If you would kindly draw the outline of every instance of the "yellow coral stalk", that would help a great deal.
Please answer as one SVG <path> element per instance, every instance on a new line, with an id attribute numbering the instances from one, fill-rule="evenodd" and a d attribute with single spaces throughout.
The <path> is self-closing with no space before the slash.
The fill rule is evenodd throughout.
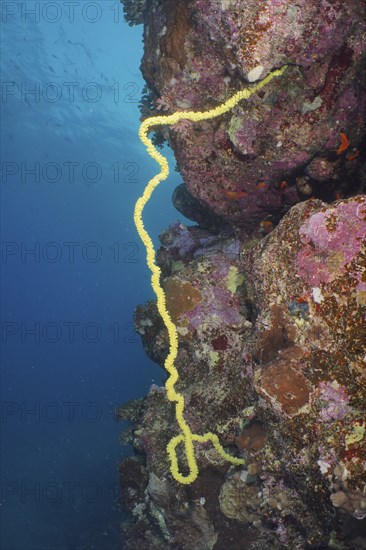
<path id="1" fill-rule="evenodd" d="M 224 459 L 233 464 L 238 465 L 245 464 L 243 459 L 234 457 L 225 452 L 219 441 L 218 436 L 210 432 L 200 435 L 192 433 L 184 418 L 184 396 L 175 390 L 175 385 L 178 379 L 178 372 L 174 364 L 178 353 L 178 335 L 177 330 L 166 307 L 165 295 L 160 283 L 160 269 L 155 262 L 155 251 L 152 241 L 143 224 L 142 213 L 155 188 L 169 176 L 169 166 L 167 160 L 155 147 L 147 135 L 152 127 L 175 124 L 184 119 L 196 122 L 214 118 L 229 111 L 243 99 L 247 99 L 263 87 L 275 77 L 282 75 L 287 66 L 274 71 L 261 81 L 250 88 L 242 90 L 236 93 L 224 103 L 206 112 L 177 112 L 173 114 L 150 117 L 143 121 L 139 130 L 139 136 L 148 153 L 160 166 L 161 170 L 148 183 L 142 195 L 136 202 L 134 213 L 134 222 L 139 235 L 145 246 L 147 255 L 147 263 L 152 273 L 151 280 L 152 287 L 157 297 L 157 307 L 168 331 L 170 348 L 164 366 L 169 375 L 165 385 L 168 399 L 175 404 L 175 414 L 181 433 L 171 439 L 167 446 L 167 451 L 171 465 L 171 472 L 175 480 L 183 484 L 189 484 L 196 480 L 198 473 L 198 468 L 194 452 L 194 442 L 202 443 L 211 442 L 217 451 Z M 179 470 L 176 448 L 180 443 L 184 444 L 187 463 L 189 471 L 188 475 L 183 475 Z"/>

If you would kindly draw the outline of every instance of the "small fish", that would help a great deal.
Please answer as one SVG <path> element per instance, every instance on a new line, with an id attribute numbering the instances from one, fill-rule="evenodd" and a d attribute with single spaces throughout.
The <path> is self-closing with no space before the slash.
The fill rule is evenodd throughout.
<path id="1" fill-rule="evenodd" d="M 256 189 L 262 189 L 267 187 L 267 185 L 264 181 L 261 181 L 256 185 Z"/>
<path id="2" fill-rule="evenodd" d="M 274 223 L 269 220 L 264 220 L 260 222 L 261 229 L 262 228 L 266 233 L 270 233 L 274 228 Z"/>
<path id="3" fill-rule="evenodd" d="M 337 150 L 337 155 L 339 155 L 343 152 L 348 148 L 350 143 L 345 133 L 344 132 L 340 132 L 341 144 Z"/>
<path id="4" fill-rule="evenodd" d="M 239 200 L 246 197 L 248 195 L 246 192 L 242 191 L 229 191 L 225 189 L 222 189 L 222 192 L 231 200 Z"/>
<path id="5" fill-rule="evenodd" d="M 287 188 L 287 184 L 286 180 L 282 180 L 284 181 L 281 181 L 280 185 L 280 189 L 283 190 L 286 188 Z"/>
<path id="6" fill-rule="evenodd" d="M 360 153 L 359 149 L 355 149 L 346 156 L 346 160 L 350 161 L 354 160 L 359 157 Z"/>

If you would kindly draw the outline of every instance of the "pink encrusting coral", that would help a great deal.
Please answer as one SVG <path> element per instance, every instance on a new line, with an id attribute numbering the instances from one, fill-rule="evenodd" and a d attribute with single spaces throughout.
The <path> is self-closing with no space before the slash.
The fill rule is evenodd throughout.
<path id="1" fill-rule="evenodd" d="M 312 215 L 300 228 L 300 234 L 303 245 L 297 256 L 297 264 L 299 276 L 310 285 L 318 286 L 322 283 L 329 283 L 338 277 L 342 277 L 345 269 L 361 251 L 366 249 L 365 235 L 366 231 L 366 204 L 364 198 L 358 197 L 334 205 Z M 365 273 L 360 273 L 357 281 L 359 290 L 366 290 L 365 283 Z"/>

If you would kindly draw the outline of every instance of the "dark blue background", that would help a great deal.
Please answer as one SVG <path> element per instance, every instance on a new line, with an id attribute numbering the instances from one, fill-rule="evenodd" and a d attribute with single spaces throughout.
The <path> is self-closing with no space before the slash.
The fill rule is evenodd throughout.
<path id="1" fill-rule="evenodd" d="M 155 163 L 147 157 L 137 135 L 140 114 L 138 108 L 143 82 L 139 69 L 142 52 L 142 26 L 130 28 L 123 20 L 123 9 L 117 0 L 94 2 L 80 1 L 71 6 L 66 2 L 2 2 L 2 182 L 2 265 L 1 325 L 2 333 L 1 391 L 2 395 L 2 516 L 1 549 L 10 550 L 121 549 L 119 525 L 122 516 L 118 508 L 118 463 L 130 450 L 120 447 L 119 436 L 122 426 L 113 420 L 116 405 L 145 394 L 152 382 L 162 384 L 163 371 L 146 357 L 131 324 L 135 305 L 153 297 L 144 254 L 133 224 L 133 204 L 156 169 Z M 171 178 L 156 191 L 144 217 L 155 242 L 162 229 L 180 217 L 171 205 L 171 191 L 180 180 L 170 151 Z"/>

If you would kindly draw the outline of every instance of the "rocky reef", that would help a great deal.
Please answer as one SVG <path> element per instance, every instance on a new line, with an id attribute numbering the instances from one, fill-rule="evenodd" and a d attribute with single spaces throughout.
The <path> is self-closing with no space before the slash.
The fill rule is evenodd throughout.
<path id="1" fill-rule="evenodd" d="M 361 153 L 365 143 L 364 121 L 366 102 L 364 62 L 364 43 L 366 39 L 366 17 L 364 0 L 299 0 L 294 4 L 293 0 L 152 0 L 146 10 L 144 32 L 145 51 L 141 67 L 145 79 L 155 98 L 156 109 L 168 113 L 182 110 L 207 110 L 220 103 L 247 84 L 263 78 L 273 69 L 289 64 L 286 74 L 246 102 L 239 105 L 229 114 L 214 120 L 195 124 L 183 121 L 164 133 L 175 153 L 183 179 L 192 195 L 231 222 L 245 226 L 248 231 L 255 230 L 262 221 L 276 223 L 291 206 L 302 199 L 313 197 L 328 201 L 364 190 L 365 181 L 360 177 Z"/>
<path id="2" fill-rule="evenodd" d="M 122 505 L 131 513 L 131 520 L 123 526 L 126 549 L 209 550 L 326 549 L 361 550 L 366 548 L 366 261 L 365 130 L 365 1 L 298 0 L 159 0 L 122 2 L 130 8 L 131 23 L 144 22 L 145 50 L 141 68 L 150 90 L 149 113 L 210 109 L 279 66 L 288 65 L 285 75 L 227 114 L 198 124 L 185 121 L 163 131 L 175 153 L 184 182 L 174 192 L 173 201 L 178 210 L 198 225 L 190 226 L 175 222 L 162 233 L 157 257 L 167 308 L 179 334 L 177 387 L 185 399 L 184 417 L 193 433 L 215 432 L 228 453 L 246 460 L 244 466 L 230 466 L 209 443 L 194 444 L 200 476 L 190 485 L 181 485 L 172 478 L 166 445 L 180 430 L 164 387 L 151 386 L 147 397 L 120 407 L 119 418 L 131 422 L 122 435 L 123 442 L 133 446 L 135 454 L 120 465 Z M 163 367 L 169 348 L 168 332 L 153 300 L 136 308 L 135 327 L 150 358 Z M 180 467 L 185 469 L 185 457 L 178 452 Z"/>
<path id="3" fill-rule="evenodd" d="M 135 447 L 136 455 L 120 465 L 124 502 L 134 514 L 134 522 L 127 525 L 129 548 L 178 548 L 187 549 L 225 548 L 306 548 L 315 547 L 364 548 L 366 521 L 365 469 L 366 325 L 366 200 L 363 195 L 329 204 L 314 199 L 296 205 L 288 212 L 275 230 L 262 239 L 240 241 L 235 236 L 207 235 L 207 231 L 175 224 L 165 232 L 159 255 L 168 307 L 180 337 L 179 354 L 176 364 L 180 375 L 179 386 L 184 392 L 186 403 L 185 418 L 194 432 L 216 431 L 227 449 L 245 458 L 246 467 L 229 467 L 210 445 L 196 446 L 200 476 L 190 487 L 179 486 L 170 476 L 166 445 L 177 430 L 173 407 L 167 400 L 164 388 L 152 387 L 146 399 L 138 404 L 138 419 L 121 410 L 121 416 L 136 421 L 126 439 Z M 135 323 L 150 357 L 161 364 L 167 352 L 167 333 L 153 302 L 136 309 Z M 352 545 L 348 546 L 347 537 L 352 535 Z"/>

